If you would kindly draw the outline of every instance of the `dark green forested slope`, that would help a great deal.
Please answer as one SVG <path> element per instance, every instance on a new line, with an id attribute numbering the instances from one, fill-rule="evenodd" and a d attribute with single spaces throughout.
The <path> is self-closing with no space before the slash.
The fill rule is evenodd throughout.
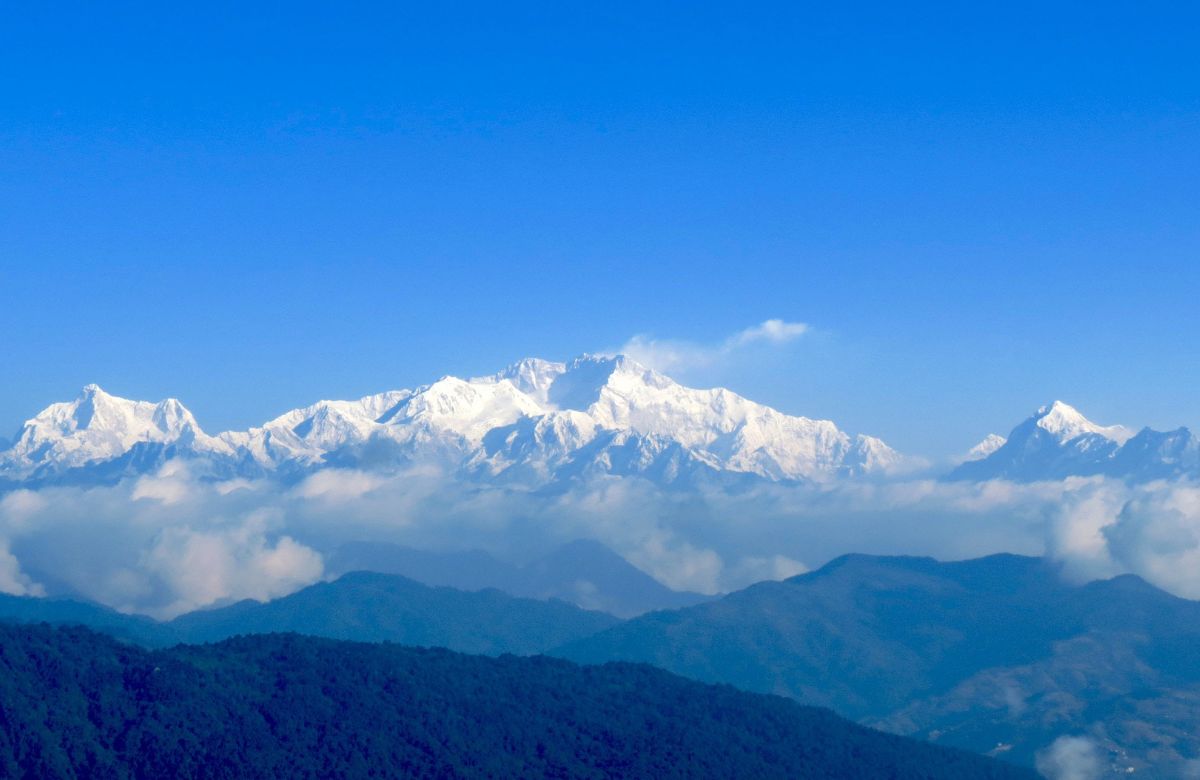
<path id="1" fill-rule="evenodd" d="M 214 645 L 147 651 L 80 628 L 0 625 L 0 774 L 9 778 L 477 777 L 684 778 L 1001 778 L 1026 776 L 1023 771 L 988 759 L 868 730 L 820 709 L 807 708 L 787 700 L 688 681 L 643 665 L 615 664 L 585 668 L 555 659 L 465 656 L 447 651 L 352 643 L 292 635 L 242 637 Z"/>

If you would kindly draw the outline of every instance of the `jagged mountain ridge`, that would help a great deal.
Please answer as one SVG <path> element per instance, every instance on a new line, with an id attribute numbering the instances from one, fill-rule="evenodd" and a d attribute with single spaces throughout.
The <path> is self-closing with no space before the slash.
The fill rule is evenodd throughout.
<path id="1" fill-rule="evenodd" d="M 1045 406 L 1014 428 L 1007 438 L 991 435 L 971 451 L 979 456 L 962 463 L 947 476 L 954 480 L 975 480 L 1004 479 L 1021 482 L 1061 479 L 1074 476 L 1106 476 L 1139 481 L 1168 478 L 1200 476 L 1200 442 L 1185 426 L 1166 433 L 1145 428 L 1137 432 L 1120 425 L 1106 426 L 1098 425 L 1064 402 L 1056 401 Z"/>
<path id="2" fill-rule="evenodd" d="M 119 399 L 90 384 L 75 401 L 54 404 L 24 424 L 11 447 L 0 454 L 0 479 L 14 484 L 108 481 L 151 471 L 172 459 L 189 459 L 202 473 L 215 477 L 305 474 L 325 466 L 385 469 L 432 461 L 476 479 L 534 485 L 599 474 L 641 475 L 665 484 L 726 477 L 763 478 L 778 481 L 821 481 L 842 476 L 883 473 L 901 466 L 902 457 L 877 438 L 847 435 L 831 422 L 784 414 L 723 389 L 689 389 L 627 357 L 583 356 L 565 363 L 525 359 L 494 375 L 466 380 L 448 376 L 414 390 L 395 390 L 350 401 L 323 401 L 289 412 L 251 430 L 207 435 L 179 400 L 169 399 L 157 404 Z"/>

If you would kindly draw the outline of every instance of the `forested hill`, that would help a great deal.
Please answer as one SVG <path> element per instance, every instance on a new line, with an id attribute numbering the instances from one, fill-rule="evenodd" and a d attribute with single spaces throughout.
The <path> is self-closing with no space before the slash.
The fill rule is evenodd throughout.
<path id="1" fill-rule="evenodd" d="M 80 628 L 2 625 L 0 633 L 0 776 L 31 778 L 446 777 L 695 778 L 1031 778 L 1025 771 L 993 760 L 873 731 L 793 701 L 692 682 L 644 665 L 624 664 L 584 667 L 549 658 L 485 657 L 385 644 L 364 644 L 280 634 L 236 638 L 219 644 L 147 651 Z"/>

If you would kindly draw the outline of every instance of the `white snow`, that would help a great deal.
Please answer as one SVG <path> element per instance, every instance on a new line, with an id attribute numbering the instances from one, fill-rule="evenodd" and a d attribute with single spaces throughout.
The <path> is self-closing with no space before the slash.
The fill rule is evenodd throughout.
<path id="1" fill-rule="evenodd" d="M 20 478 L 42 468 L 62 470 L 119 457 L 140 443 L 180 444 L 198 452 L 232 456 L 233 452 L 228 444 L 203 432 L 190 412 L 175 398 L 156 403 L 130 400 L 108 394 L 97 385 L 88 384 L 73 401 L 53 404 L 25 423 L 11 447 L 0 455 L 0 474 Z"/>
<path id="2" fill-rule="evenodd" d="M 1039 427 L 1051 434 L 1061 442 L 1065 443 L 1085 434 L 1095 434 L 1122 445 L 1136 432 L 1121 425 L 1102 426 L 1092 422 L 1085 417 L 1075 408 L 1061 401 L 1056 400 L 1050 405 L 1040 408 L 1035 418 Z"/>
<path id="3" fill-rule="evenodd" d="M 961 458 L 961 462 L 968 462 L 982 460 L 986 458 L 999 449 L 1007 443 L 1007 438 L 994 433 L 989 433 L 985 438 L 968 450 L 966 454 Z"/>
<path id="4" fill-rule="evenodd" d="M 464 379 L 446 377 L 414 390 L 395 390 L 350 401 L 324 401 L 285 413 L 257 428 L 206 436 L 183 405 L 172 398 L 157 404 L 115 398 L 90 385 L 74 402 L 53 405 L 26 424 L 14 446 L 0 455 L 0 474 L 18 477 L 43 469 L 70 468 L 120 457 L 141 441 L 175 443 L 212 456 L 251 461 L 268 470 L 284 466 L 319 467 L 326 456 L 375 441 L 387 442 L 395 458 L 440 457 L 481 474 L 520 474 L 529 479 L 550 480 L 559 469 L 620 470 L 677 474 L 686 466 L 756 475 L 775 480 L 823 480 L 850 474 L 885 472 L 899 464 L 902 457 L 877 438 L 847 435 L 830 421 L 787 415 L 723 389 L 690 389 L 626 357 L 585 355 L 565 363 L 527 358 L 492 376 Z"/>

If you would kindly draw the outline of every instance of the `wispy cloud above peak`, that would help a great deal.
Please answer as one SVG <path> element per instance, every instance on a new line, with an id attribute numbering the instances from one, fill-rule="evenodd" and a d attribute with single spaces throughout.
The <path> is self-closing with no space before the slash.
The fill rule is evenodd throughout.
<path id="1" fill-rule="evenodd" d="M 790 322 L 775 318 L 766 320 L 757 326 L 744 329 L 726 341 L 726 346 L 733 347 L 764 341 L 776 344 L 782 344 L 798 338 L 808 332 L 809 327 L 806 323 Z"/>
<path id="2" fill-rule="evenodd" d="M 808 324 L 773 318 L 737 332 L 716 343 L 705 344 L 686 340 L 658 338 L 647 334 L 635 335 L 619 348 L 610 352 L 624 354 L 651 368 L 670 374 L 674 371 L 685 371 L 710 367 L 732 356 L 741 349 L 757 344 L 781 346 L 801 337 L 811 329 Z"/>

